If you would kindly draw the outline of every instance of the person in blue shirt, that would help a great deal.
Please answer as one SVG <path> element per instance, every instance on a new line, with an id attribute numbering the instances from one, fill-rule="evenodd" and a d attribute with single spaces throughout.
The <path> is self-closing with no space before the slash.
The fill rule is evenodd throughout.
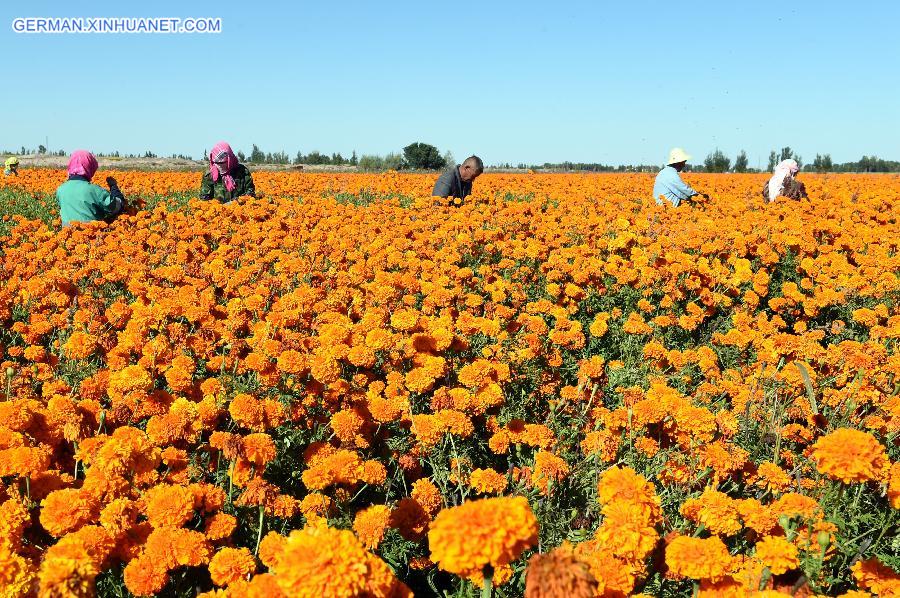
<path id="1" fill-rule="evenodd" d="M 679 173 L 683 171 L 687 162 L 691 157 L 681 148 L 674 148 L 670 151 L 667 165 L 656 175 L 653 191 L 654 199 L 658 205 L 663 205 L 663 197 L 674 207 L 679 206 L 682 201 L 686 201 L 698 195 L 708 199 L 709 195 L 698 192 L 684 182 Z"/>

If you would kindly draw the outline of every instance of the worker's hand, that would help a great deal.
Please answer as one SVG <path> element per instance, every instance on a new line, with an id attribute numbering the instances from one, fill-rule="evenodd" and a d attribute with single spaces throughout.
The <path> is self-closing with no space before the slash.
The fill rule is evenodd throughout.
<path id="1" fill-rule="evenodd" d="M 118 187 L 117 182 L 112 176 L 108 176 L 106 179 L 107 185 L 111 188 L 113 188 Z"/>

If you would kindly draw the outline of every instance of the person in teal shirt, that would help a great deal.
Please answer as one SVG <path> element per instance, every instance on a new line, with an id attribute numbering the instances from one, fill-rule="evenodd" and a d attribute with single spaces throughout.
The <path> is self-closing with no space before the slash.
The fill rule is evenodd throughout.
<path id="1" fill-rule="evenodd" d="M 68 180 L 57 188 L 56 196 L 60 206 L 60 215 L 63 226 L 67 226 L 73 222 L 85 222 L 101 220 L 109 222 L 122 212 L 125 206 L 125 199 L 113 177 L 107 177 L 108 191 L 90 182 L 98 167 L 97 158 L 92 154 L 84 150 L 79 150 L 73 153 L 68 164 Z"/>
<path id="2" fill-rule="evenodd" d="M 663 198 L 669 201 L 673 207 L 679 206 L 682 201 L 688 200 L 695 196 L 699 195 L 708 199 L 708 195 L 696 191 L 681 179 L 680 172 L 685 168 L 687 161 L 692 157 L 680 148 L 673 148 L 670 152 L 667 164 L 657 175 L 654 184 L 653 193 L 654 199 L 658 205 L 663 205 Z"/>

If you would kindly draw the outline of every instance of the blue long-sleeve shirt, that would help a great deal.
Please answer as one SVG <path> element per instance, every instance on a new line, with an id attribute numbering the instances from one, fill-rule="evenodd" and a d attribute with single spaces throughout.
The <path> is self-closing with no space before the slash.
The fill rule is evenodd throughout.
<path id="1" fill-rule="evenodd" d="M 662 205 L 660 196 L 664 196 L 673 206 L 677 207 L 683 200 L 687 200 L 692 196 L 698 193 L 682 180 L 678 171 L 671 166 L 667 166 L 660 171 L 656 177 L 653 190 L 653 195 L 657 204 Z"/>

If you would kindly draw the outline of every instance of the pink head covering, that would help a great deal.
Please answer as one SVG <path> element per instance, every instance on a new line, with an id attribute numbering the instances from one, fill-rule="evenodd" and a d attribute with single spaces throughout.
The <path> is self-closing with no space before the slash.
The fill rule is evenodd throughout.
<path id="1" fill-rule="evenodd" d="M 228 191 L 232 191 L 236 186 L 234 179 L 230 176 L 230 172 L 237 166 L 238 160 L 228 142 L 220 141 L 213 148 L 210 153 L 210 169 L 209 171 L 213 181 L 217 181 L 221 175 Z M 224 166 L 215 163 L 225 161 Z"/>
<path id="2" fill-rule="evenodd" d="M 69 175 L 76 175 L 83 176 L 89 180 L 93 177 L 98 168 L 98 162 L 95 156 L 91 153 L 85 150 L 77 150 L 71 154 L 67 169 Z"/>
<path id="3" fill-rule="evenodd" d="M 780 194 L 784 187 L 784 182 L 789 176 L 793 176 L 799 172 L 799 165 L 795 160 L 791 159 L 781 161 L 775 168 L 773 175 L 770 179 L 768 185 L 768 194 L 770 202 L 774 201 L 776 197 Z"/>

